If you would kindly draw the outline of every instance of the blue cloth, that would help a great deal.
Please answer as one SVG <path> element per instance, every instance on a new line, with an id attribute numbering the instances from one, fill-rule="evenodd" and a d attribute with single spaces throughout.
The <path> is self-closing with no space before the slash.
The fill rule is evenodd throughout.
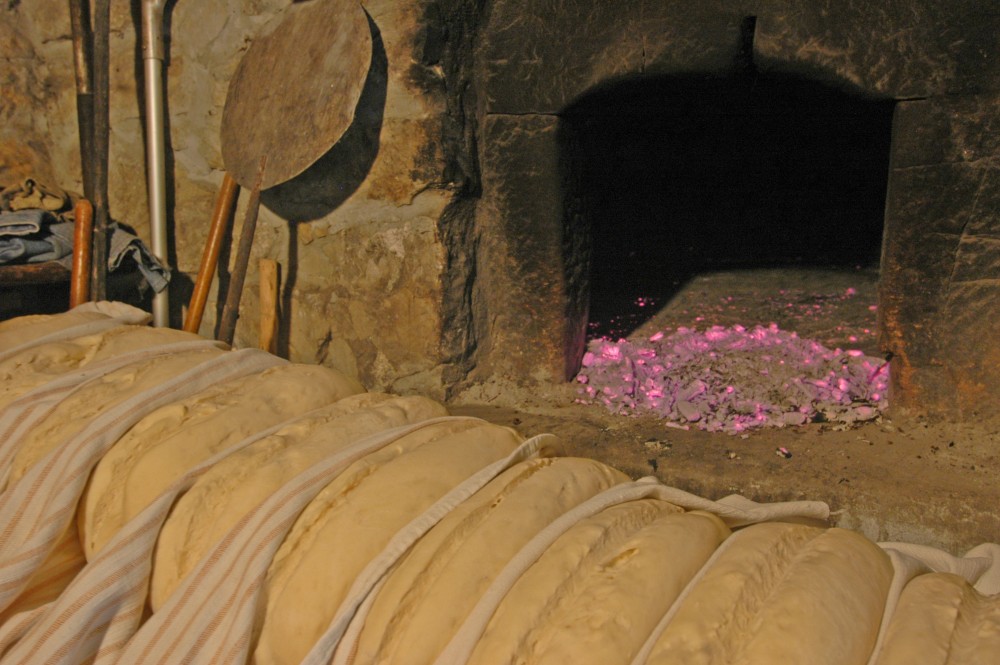
<path id="1" fill-rule="evenodd" d="M 58 220 L 51 212 L 40 209 L 27 209 L 16 211 L 0 211 L 0 237 L 15 236 L 25 236 L 41 232 L 44 226 Z"/>
<path id="2" fill-rule="evenodd" d="M 37 263 L 58 260 L 68 256 L 72 253 L 74 226 L 72 222 L 61 222 L 50 212 L 38 209 L 32 209 L 13 212 L 0 212 L 0 264 L 19 262 Z"/>
<path id="3" fill-rule="evenodd" d="M 0 212 L 0 265 L 11 263 L 39 263 L 49 261 L 57 261 L 68 269 L 71 267 L 74 232 L 74 223 L 61 221 L 51 212 L 40 209 L 26 209 L 13 212 L 7 211 Z M 167 288 L 171 272 L 148 249 L 139 238 L 114 223 L 109 244 L 108 271 L 116 271 L 126 257 L 131 257 L 151 288 L 158 293 Z"/>

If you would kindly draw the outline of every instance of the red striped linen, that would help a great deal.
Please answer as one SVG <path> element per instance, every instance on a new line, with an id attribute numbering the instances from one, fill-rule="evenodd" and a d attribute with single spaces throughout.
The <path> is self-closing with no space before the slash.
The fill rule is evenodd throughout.
<path id="1" fill-rule="evenodd" d="M 64 442 L 27 470 L 24 476 L 0 494 L 0 608 L 7 608 L 21 593 L 36 570 L 46 559 L 74 518 L 76 507 L 90 472 L 108 448 L 139 419 L 159 407 L 204 389 L 216 383 L 237 378 L 285 362 L 256 349 L 226 353 L 213 357 L 157 386 L 127 399 L 103 412 L 69 440 Z"/>

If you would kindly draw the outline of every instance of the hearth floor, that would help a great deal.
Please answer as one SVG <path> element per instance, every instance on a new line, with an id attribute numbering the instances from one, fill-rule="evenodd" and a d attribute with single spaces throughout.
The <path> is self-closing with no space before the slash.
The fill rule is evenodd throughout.
<path id="1" fill-rule="evenodd" d="M 833 512 L 831 524 L 857 529 L 876 541 L 897 540 L 938 546 L 958 554 L 981 542 L 1000 542 L 1000 420 L 951 425 L 913 419 L 895 420 L 885 417 L 852 426 L 829 423 L 755 430 L 739 435 L 677 429 L 649 416 L 613 415 L 601 405 L 575 403 L 577 386 L 570 384 L 548 391 L 507 391 L 495 399 L 462 397 L 448 406 L 454 414 L 479 416 L 530 435 L 548 431 L 560 437 L 568 454 L 596 458 L 635 477 L 655 475 L 668 484 L 714 499 L 734 492 L 759 501 L 807 499 L 827 501 Z M 876 275 L 870 272 L 780 271 L 717 273 L 696 278 L 630 336 L 632 340 L 681 326 L 777 324 L 833 347 L 858 348 L 872 355 L 879 354 L 874 334 Z"/>

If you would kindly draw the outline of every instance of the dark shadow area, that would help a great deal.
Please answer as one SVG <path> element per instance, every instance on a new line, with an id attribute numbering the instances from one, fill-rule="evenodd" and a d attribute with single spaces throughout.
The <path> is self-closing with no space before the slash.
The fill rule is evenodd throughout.
<path id="1" fill-rule="evenodd" d="M 285 359 L 290 357 L 291 322 L 294 291 L 298 275 L 298 257 L 299 237 L 298 226 L 293 223 L 289 223 L 289 239 L 287 259 L 279 287 L 280 291 L 279 302 L 279 324 L 276 354 Z"/>
<path id="2" fill-rule="evenodd" d="M 594 92 L 565 110 L 560 135 L 567 184 L 567 237 L 590 238 L 589 336 L 629 334 L 665 303 L 693 276 L 706 271 L 787 266 L 836 268 L 877 267 L 880 255 L 888 170 L 893 100 L 869 98 L 802 77 L 750 73 L 725 76 L 678 76 L 621 81 Z"/>
<path id="3" fill-rule="evenodd" d="M 372 52 L 370 68 L 356 107 L 353 121 L 340 139 L 321 157 L 304 171 L 287 182 L 269 188 L 261 194 L 261 203 L 283 218 L 292 222 L 307 222 L 324 217 L 339 207 L 365 180 L 378 153 L 380 134 L 386 99 L 388 61 L 378 27 L 366 12 L 372 36 Z"/>

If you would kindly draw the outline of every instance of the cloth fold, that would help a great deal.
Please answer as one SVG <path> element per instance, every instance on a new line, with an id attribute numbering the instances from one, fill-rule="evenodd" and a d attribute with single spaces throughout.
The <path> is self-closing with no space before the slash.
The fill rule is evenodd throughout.
<path id="1" fill-rule="evenodd" d="M 46 211 L 56 212 L 72 208 L 73 202 L 73 197 L 62 189 L 44 184 L 32 178 L 28 178 L 20 182 L 0 190 L 0 210 L 19 211 L 29 209 L 40 209 Z"/>
<path id="2" fill-rule="evenodd" d="M 39 209 L 28 209 L 24 210 L 0 212 L 0 236 L 7 237 L 12 236 L 19 237 L 39 233 L 45 225 L 57 221 L 56 216 L 50 211 Z"/>
<path id="3" fill-rule="evenodd" d="M 17 263 L 41 263 L 49 261 L 57 261 L 70 267 L 73 244 L 74 224 L 70 222 L 49 223 L 40 231 L 27 235 L 0 236 L 0 264 Z M 0 218 L 7 216 L 7 214 L 0 214 Z"/>

